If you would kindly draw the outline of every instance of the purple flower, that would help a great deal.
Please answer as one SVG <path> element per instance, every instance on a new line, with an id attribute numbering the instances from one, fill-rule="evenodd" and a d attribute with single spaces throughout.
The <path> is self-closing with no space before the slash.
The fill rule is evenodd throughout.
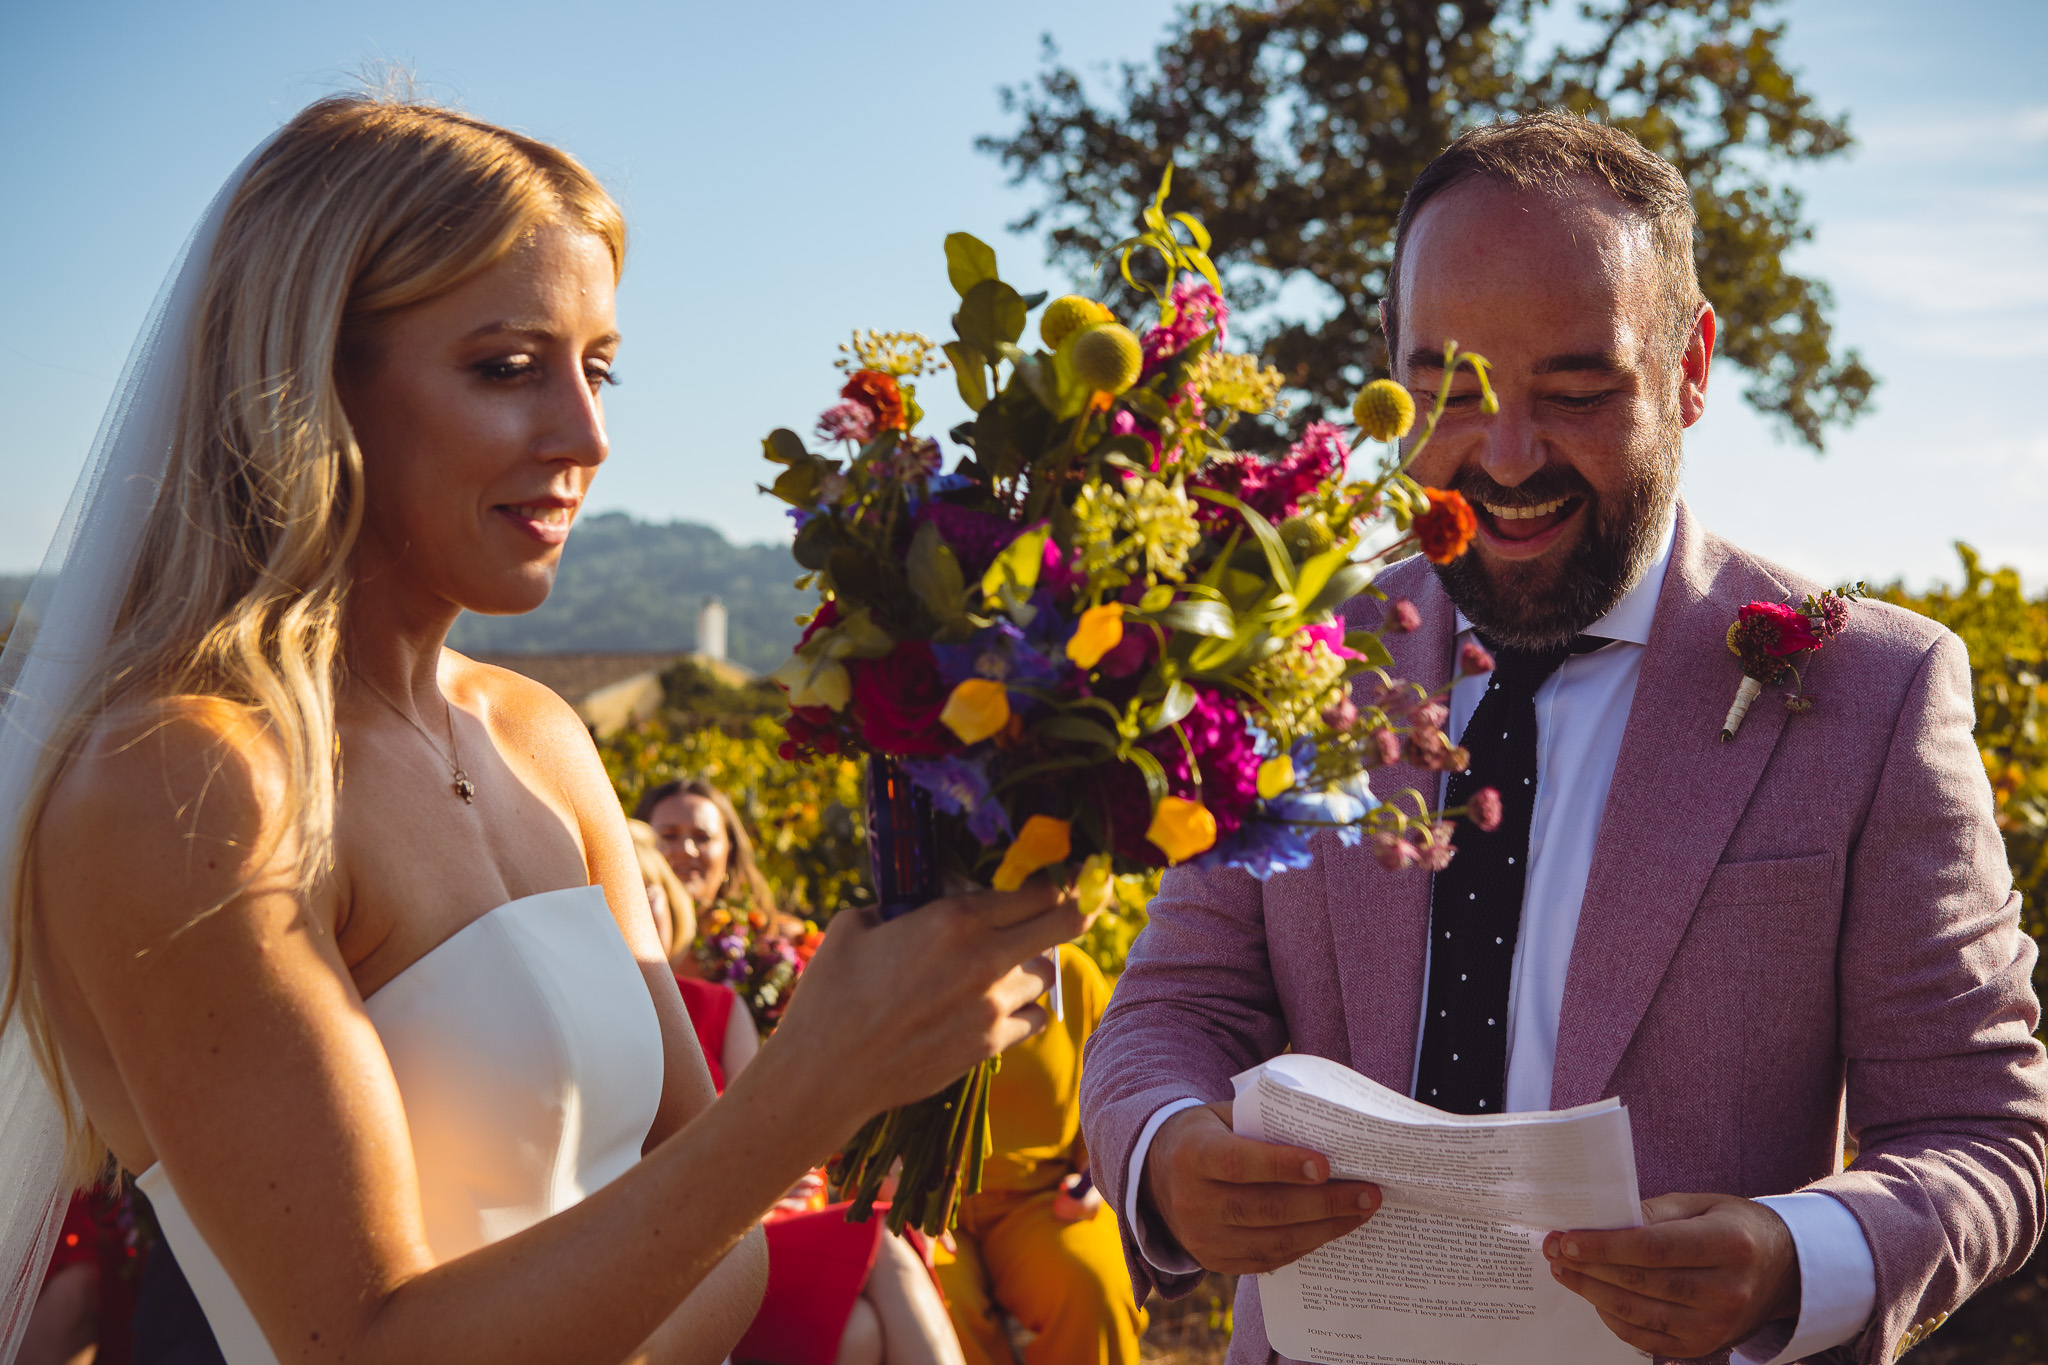
<path id="1" fill-rule="evenodd" d="M 927 502 L 918 509 L 916 516 L 920 522 L 929 521 L 937 525 L 940 534 L 960 562 L 964 574 L 970 579 L 978 579 L 999 552 L 1020 534 L 1022 528 L 1008 518 L 998 514 L 973 510 L 941 502 Z"/>
<path id="2" fill-rule="evenodd" d="M 904 759 L 901 764 L 916 786 L 928 792 L 939 809 L 951 814 L 967 814 L 969 829 L 985 847 L 1011 834 L 1008 817 L 1000 802 L 991 797 L 985 756 L 972 758 L 951 755 L 934 759 Z"/>
<path id="3" fill-rule="evenodd" d="M 1056 681 L 1064 666 L 1033 646 L 1024 632 L 1007 620 L 1000 620 L 976 632 L 967 643 L 957 645 L 937 644 L 931 647 L 948 691 L 969 677 L 1045 685 Z"/>

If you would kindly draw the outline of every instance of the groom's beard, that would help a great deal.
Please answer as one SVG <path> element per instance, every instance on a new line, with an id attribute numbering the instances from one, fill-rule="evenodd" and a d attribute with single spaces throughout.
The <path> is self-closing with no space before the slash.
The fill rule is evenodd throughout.
<path id="1" fill-rule="evenodd" d="M 1585 530 L 1568 550 L 1531 561 L 1488 562 L 1477 547 L 1435 570 L 1451 601 L 1495 644 L 1537 650 L 1563 643 L 1609 613 L 1644 574 L 1658 550 L 1662 530 L 1676 496 L 1679 467 L 1679 437 L 1675 430 L 1665 453 L 1637 464 L 1619 494 L 1603 499 L 1575 469 L 1547 465 L 1513 488 L 1501 485 L 1475 467 L 1464 470 L 1450 483 L 1473 507 L 1485 502 L 1498 506 L 1532 506 L 1558 498 L 1583 499 Z"/>

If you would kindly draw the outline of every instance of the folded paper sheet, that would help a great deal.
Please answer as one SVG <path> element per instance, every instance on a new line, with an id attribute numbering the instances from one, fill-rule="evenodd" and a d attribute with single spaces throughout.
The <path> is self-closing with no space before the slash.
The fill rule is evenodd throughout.
<path id="1" fill-rule="evenodd" d="M 1612 1335 L 1589 1304 L 1554 1281 L 1540 1248 L 1548 1231 L 1638 1226 L 1641 1219 L 1628 1115 L 1616 1099 L 1558 1112 L 1465 1116 L 1432 1109 L 1325 1058 L 1290 1053 L 1235 1077 L 1234 1128 L 1243 1136 L 1309 1148 L 1328 1156 L 1335 1176 L 1379 1183 L 1385 1205 L 1364 1227 L 1259 1280 L 1268 1340 L 1285 1357 L 1337 1365 L 1636 1365 L 1650 1357 Z"/>

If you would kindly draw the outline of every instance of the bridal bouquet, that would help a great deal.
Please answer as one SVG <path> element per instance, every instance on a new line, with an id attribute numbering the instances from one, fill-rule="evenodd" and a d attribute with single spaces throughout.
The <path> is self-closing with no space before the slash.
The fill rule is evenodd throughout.
<path id="1" fill-rule="evenodd" d="M 943 347 L 916 333 L 854 333 L 842 396 L 816 423 L 821 452 L 789 429 L 769 434 L 764 454 L 782 469 L 769 490 L 792 505 L 795 556 L 823 598 L 793 655 L 773 676 L 790 694 L 785 757 L 866 751 L 872 808 L 883 791 L 914 799 L 929 886 L 1013 889 L 1038 870 L 1065 864 L 1087 910 L 1108 900 L 1112 879 L 1184 862 L 1266 876 L 1310 863 L 1314 835 L 1370 844 L 1384 865 L 1439 867 L 1450 858 L 1450 818 L 1415 791 L 1381 805 L 1366 785 L 1369 770 L 1402 758 L 1426 768 L 1463 769 L 1466 756 L 1444 737 L 1442 701 L 1389 676 L 1378 631 L 1344 629 L 1335 609 L 1372 588 L 1376 562 L 1417 547 L 1440 563 L 1465 552 L 1475 521 L 1459 494 L 1422 487 L 1404 472 L 1440 417 L 1457 364 L 1471 367 L 1492 410 L 1484 360 L 1448 349 L 1445 387 L 1405 460 L 1396 444 L 1416 417 L 1409 392 L 1385 379 L 1367 386 L 1354 406 L 1355 431 L 1317 421 L 1277 460 L 1231 450 L 1233 424 L 1276 407 L 1282 376 L 1227 348 L 1229 311 L 1198 220 L 1166 212 L 1164 180 L 1138 235 L 1117 248 L 1123 278 L 1157 305 L 1154 319 L 1127 323 L 1092 298 L 1024 296 L 998 278 L 993 250 L 965 233 L 945 239 L 946 266 L 961 302 Z M 874 1119 L 842 1154 L 836 1175 L 864 1216 L 895 1159 L 905 1162 L 889 1222 L 939 1232 L 979 1180 L 989 1064 L 930 1100 Z M 921 434 L 915 380 L 947 369 L 974 418 L 937 439 Z M 1351 479 L 1353 434 L 1391 443 L 1362 479 Z M 1383 629 L 1412 628 L 1413 607 L 1396 602 Z M 1039 307 L 1036 350 L 1023 345 L 1032 312 Z"/>

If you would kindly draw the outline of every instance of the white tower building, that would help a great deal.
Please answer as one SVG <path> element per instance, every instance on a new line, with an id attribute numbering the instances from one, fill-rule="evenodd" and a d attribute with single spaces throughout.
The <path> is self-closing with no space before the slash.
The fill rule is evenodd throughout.
<path id="1" fill-rule="evenodd" d="M 727 611 L 716 596 L 705 597 L 698 615 L 696 631 L 696 652 L 707 660 L 724 661 L 727 657 Z"/>

